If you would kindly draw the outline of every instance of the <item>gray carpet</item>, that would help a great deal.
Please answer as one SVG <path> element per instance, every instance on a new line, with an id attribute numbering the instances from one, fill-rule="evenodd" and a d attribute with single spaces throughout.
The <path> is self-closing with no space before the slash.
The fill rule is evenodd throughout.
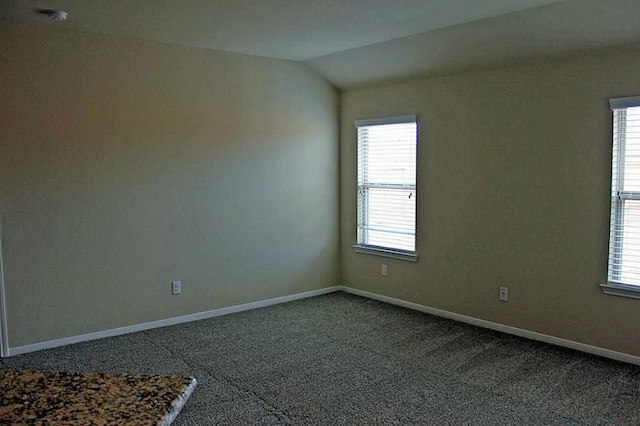
<path id="1" fill-rule="evenodd" d="M 339 292 L 289 303 L 201 321 L 78 344 L 0 360 L 0 368 L 157 374 L 184 374 L 196 377 L 198 385 L 174 425 L 230 424 L 234 425 L 640 425 L 640 367 L 491 331 Z"/>

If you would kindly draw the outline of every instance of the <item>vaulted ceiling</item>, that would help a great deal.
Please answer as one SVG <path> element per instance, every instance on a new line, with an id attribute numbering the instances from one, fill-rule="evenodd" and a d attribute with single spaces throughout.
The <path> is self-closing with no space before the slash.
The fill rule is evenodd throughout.
<path id="1" fill-rule="evenodd" d="M 640 2 L 636 0 L 300 0 L 184 0 L 176 1 L 140 0 L 1 0 L 0 15 L 2 19 L 29 21 L 92 32 L 304 62 L 341 89 L 428 73 L 442 73 L 477 66 L 487 66 L 526 60 L 573 51 L 640 43 Z M 39 9 L 62 9 L 68 12 L 68 20 L 55 22 L 35 12 Z"/>

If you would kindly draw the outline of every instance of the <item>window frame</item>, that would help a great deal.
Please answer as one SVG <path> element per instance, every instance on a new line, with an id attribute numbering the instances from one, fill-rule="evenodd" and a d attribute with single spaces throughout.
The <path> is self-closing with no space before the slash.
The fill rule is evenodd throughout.
<path id="1" fill-rule="evenodd" d="M 357 120 L 354 123 L 357 134 L 356 138 L 357 144 L 357 172 L 359 176 L 361 164 L 360 151 L 359 128 L 376 126 L 415 123 L 415 140 L 416 148 L 414 157 L 416 173 L 414 183 L 410 185 L 406 184 L 386 183 L 380 182 L 366 187 L 374 187 L 400 189 L 411 189 L 416 200 L 416 211 L 414 212 L 413 221 L 414 250 L 406 250 L 398 248 L 368 244 L 360 241 L 360 236 L 368 231 L 365 229 L 361 229 L 359 220 L 356 221 L 356 243 L 352 246 L 355 252 L 386 257 L 415 262 L 418 257 L 416 249 L 417 245 L 417 196 L 417 184 L 418 126 L 417 115 L 405 115 L 399 116 Z M 357 217 L 364 216 L 368 216 L 368 212 L 363 212 L 359 209 L 367 209 L 369 202 L 360 202 L 360 184 L 359 179 L 356 179 L 356 207 Z"/>
<path id="2" fill-rule="evenodd" d="M 612 267 L 612 263 L 622 257 L 622 242 L 625 235 L 614 231 L 618 229 L 625 229 L 622 225 L 624 221 L 624 202 L 640 200 L 640 191 L 624 191 L 624 175 L 626 142 L 626 132 L 620 129 L 626 128 L 626 108 L 640 107 L 640 96 L 630 96 L 632 97 L 614 98 L 609 101 L 613 117 L 612 139 L 611 206 L 609 244 L 609 249 L 607 267 L 607 282 L 599 286 L 604 294 L 640 299 L 640 284 L 631 284 L 621 281 L 621 272 Z M 640 255 L 637 260 L 640 262 Z"/>

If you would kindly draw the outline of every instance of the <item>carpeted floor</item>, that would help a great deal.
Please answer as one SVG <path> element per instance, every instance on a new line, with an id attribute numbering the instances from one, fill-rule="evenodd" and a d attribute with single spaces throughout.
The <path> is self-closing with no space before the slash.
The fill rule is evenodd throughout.
<path id="1" fill-rule="evenodd" d="M 394 425 L 640 425 L 640 367 L 491 331 L 339 292 L 289 303 L 201 321 L 73 345 L 0 360 L 0 368 L 157 374 L 180 374 L 196 377 L 198 385 L 173 425 Z"/>

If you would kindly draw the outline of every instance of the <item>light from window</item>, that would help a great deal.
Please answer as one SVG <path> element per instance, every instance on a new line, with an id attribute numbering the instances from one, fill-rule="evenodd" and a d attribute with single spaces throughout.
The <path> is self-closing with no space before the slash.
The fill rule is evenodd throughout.
<path id="1" fill-rule="evenodd" d="M 368 247 L 369 252 L 380 248 L 381 254 L 411 255 L 415 255 L 416 195 L 416 171 L 417 129 L 416 116 L 404 116 L 379 119 L 356 121 L 358 137 L 358 176 L 357 180 L 358 198 L 357 247 Z"/>
<path id="2" fill-rule="evenodd" d="M 613 112 L 613 143 L 612 178 L 609 261 L 608 266 L 608 283 L 614 285 L 633 286 L 640 290 L 640 97 L 615 98 L 610 101 Z"/>

